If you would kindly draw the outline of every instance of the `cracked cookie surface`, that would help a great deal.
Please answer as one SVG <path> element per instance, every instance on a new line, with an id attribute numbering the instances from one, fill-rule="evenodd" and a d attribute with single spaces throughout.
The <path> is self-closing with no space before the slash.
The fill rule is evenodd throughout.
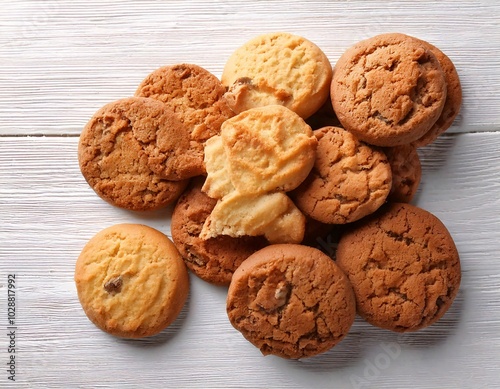
<path id="1" fill-rule="evenodd" d="M 231 324 L 265 355 L 271 354 L 290 359 L 305 358 L 325 352 L 341 341 L 348 332 L 355 318 L 355 302 L 352 289 L 347 277 L 331 258 L 315 248 L 300 245 L 283 244 L 269 246 L 253 254 L 236 270 L 228 290 L 227 311 Z"/>
<path id="2" fill-rule="evenodd" d="M 177 249 L 167 236 L 152 228 L 137 224 L 119 224 L 102 230 L 87 242 L 76 262 L 74 278 L 80 302 L 88 318 L 98 327 L 104 331 L 116 336 L 128 338 L 137 338 L 154 335 L 161 331 L 174 321 L 183 307 L 189 291 L 189 279 L 185 265 Z"/>
<path id="3" fill-rule="evenodd" d="M 169 66 L 160 67 L 147 76 L 141 83 L 136 92 L 136 96 L 154 98 L 166 104 L 179 118 L 185 128 L 185 132 L 180 133 L 185 139 L 181 139 L 174 134 L 164 134 L 174 140 L 173 145 L 177 145 L 178 152 L 174 154 L 176 158 L 182 158 L 181 162 L 173 168 L 166 167 L 158 172 L 169 179 L 182 179 L 204 174 L 203 153 L 204 143 L 211 137 L 220 133 L 220 128 L 223 122 L 235 114 L 229 107 L 224 96 L 226 89 L 216 77 L 204 68 L 193 64 L 177 64 Z M 157 146 L 150 152 L 158 158 L 167 161 L 173 152 L 171 147 L 161 147 Z"/>
<path id="4" fill-rule="evenodd" d="M 335 112 L 343 127 L 352 132 L 361 140 L 379 146 L 394 146 L 410 143 L 420 138 L 428 131 L 441 115 L 445 103 L 447 88 L 443 71 L 435 55 L 416 40 L 404 34 L 392 33 L 376 36 L 357 43 L 346 51 L 335 64 L 331 89 L 331 98 Z"/>
<path id="5" fill-rule="evenodd" d="M 343 129 L 335 127 L 324 127 L 313 132 L 318 140 L 317 155 L 313 169 L 306 179 L 291 195 L 299 209 L 310 217 L 324 223 L 337 224 L 343 224 L 355 221 L 377 210 L 385 201 L 391 189 L 392 176 L 390 166 L 384 153 L 379 150 L 356 139 L 354 135 Z"/>
<path id="6" fill-rule="evenodd" d="M 132 97 L 119 100 L 105 105 L 94 114 L 81 133 L 79 142 L 78 155 L 81 172 L 88 183 L 101 198 L 118 207 L 138 211 L 151 210 L 163 207 L 175 201 L 186 187 L 188 181 L 170 181 L 160 176 L 151 169 L 150 160 L 144 146 L 137 134 L 154 134 L 167 122 L 171 120 L 169 114 L 162 103 L 152 99 Z"/>
<path id="7" fill-rule="evenodd" d="M 458 292 L 461 278 L 460 259 L 454 242 L 449 232 L 439 219 L 427 211 L 409 204 L 393 203 L 385 206 L 367 220 L 363 220 L 356 226 L 341 237 L 336 254 L 336 262 L 345 271 L 351 282 L 356 298 L 358 314 L 370 323 L 376 326 L 398 332 L 414 331 L 429 326 L 441 318 L 451 305 Z"/>
<path id="8" fill-rule="evenodd" d="M 255 37 L 234 51 L 228 60 L 224 68 L 221 81 L 229 90 L 226 96 L 231 107 L 236 113 L 240 113 L 248 109 L 268 105 L 282 105 L 290 109 L 303 118 L 307 118 L 320 108 L 327 98 L 332 75 L 332 68 L 328 59 L 321 49 L 313 43 L 302 37 L 282 32 L 274 32 Z"/>
<path id="9" fill-rule="evenodd" d="M 171 227 L 172 237 L 188 268 L 200 278 L 210 283 L 220 285 L 228 285 L 234 272 L 241 263 L 253 253 L 267 245 L 267 241 L 261 237 L 253 237 L 245 236 L 237 238 L 222 235 L 206 240 L 199 238 L 204 223 L 217 203 L 216 199 L 211 198 L 201 191 L 203 183 L 203 178 L 194 178 L 189 187 L 179 199 L 172 214 Z"/>

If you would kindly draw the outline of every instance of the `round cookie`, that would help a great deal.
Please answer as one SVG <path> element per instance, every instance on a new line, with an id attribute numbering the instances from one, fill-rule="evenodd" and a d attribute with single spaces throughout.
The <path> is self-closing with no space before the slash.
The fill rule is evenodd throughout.
<path id="1" fill-rule="evenodd" d="M 334 68 L 331 90 L 331 98 L 334 110 L 344 128 L 352 132 L 361 140 L 374 145 L 383 146 L 394 146 L 410 143 L 422 137 L 430 129 L 440 116 L 445 103 L 447 90 L 444 74 L 439 63 L 434 54 L 413 38 L 403 34 L 390 33 L 376 36 L 358 43 L 347 50 L 340 58 Z"/>
<path id="2" fill-rule="evenodd" d="M 336 255 L 336 262 L 345 271 L 351 282 L 356 296 L 358 314 L 373 325 L 398 332 L 414 331 L 429 326 L 441 318 L 451 305 L 459 289 L 461 275 L 459 255 L 451 235 L 441 221 L 429 212 L 411 205 L 402 203 L 393 203 L 385 206 L 368 220 L 363 219 L 359 224 L 341 237 Z"/>
<path id="3" fill-rule="evenodd" d="M 223 122 L 235 114 L 229 107 L 224 96 L 226 89 L 216 76 L 198 65 L 190 64 L 177 64 L 169 66 L 160 67 L 148 75 L 140 84 L 135 95 L 152 98 L 162 101 L 180 118 L 188 133 L 186 147 L 183 151 L 183 156 L 190 156 L 184 160 L 184 170 L 188 172 L 189 177 L 204 174 L 205 170 L 203 162 L 203 150 L 204 142 L 213 136 L 220 133 L 220 128 Z M 166 177 L 170 177 L 169 173 L 165 172 Z"/>
<path id="4" fill-rule="evenodd" d="M 234 51 L 228 60 L 224 68 L 221 81 L 229 90 L 226 96 L 231 107 L 236 113 L 240 113 L 248 109 L 268 105 L 282 105 L 292 110 L 302 117 L 307 118 L 319 109 L 328 97 L 332 73 L 332 68 L 328 59 L 321 49 L 313 43 L 302 37 L 283 32 L 275 32 L 261 35 L 252 39 Z"/>
<path id="5" fill-rule="evenodd" d="M 78 154 L 81 172 L 88 183 L 101 198 L 116 206 L 130 210 L 141 211 L 157 209 L 174 202 L 181 194 L 187 185 L 187 181 L 170 181 L 157 174 L 152 167 L 152 162 L 145 150 L 142 133 L 155 133 L 164 126 L 176 121 L 162 103 L 153 99 L 130 97 L 107 104 L 96 112 L 84 128 L 80 136 Z"/>
<path id="6" fill-rule="evenodd" d="M 171 324 L 177 317 L 185 303 L 189 290 L 189 280 L 187 270 L 179 253 L 167 236 L 148 226 L 136 224 L 119 224 L 105 229 L 96 234 L 84 247 L 76 263 L 74 278 L 80 302 L 87 316 L 97 327 L 113 335 L 126 338 L 137 338 L 155 335 Z"/>
<path id="7" fill-rule="evenodd" d="M 416 148 L 414 144 L 406 144 L 408 145 L 397 146 L 383 149 L 391 166 L 392 176 L 392 186 L 388 198 L 389 201 L 396 202 L 410 203 L 416 193 L 421 180 L 422 170 L 419 156 Z"/>
<path id="8" fill-rule="evenodd" d="M 355 301 L 351 286 L 346 276 L 336 264 L 326 255 L 313 247 L 291 244 L 270 245 L 251 255 L 235 272 L 228 291 L 227 302 L 227 312 L 231 324 L 265 355 L 271 354 L 284 358 L 296 359 L 310 357 L 327 351 L 343 339 L 348 332 L 355 318 Z"/>
<path id="9" fill-rule="evenodd" d="M 215 206 L 217 200 L 209 197 L 201 191 L 203 183 L 203 177 L 193 179 L 190 186 L 179 199 L 173 211 L 171 223 L 171 232 L 174 243 L 181 254 L 188 268 L 200 278 L 210 283 L 218 285 L 228 285 L 235 270 L 246 258 L 256 251 L 264 247 L 268 243 L 263 237 L 242 237 L 238 238 L 222 235 L 206 240 L 199 238 L 204 223 Z"/>
<path id="10" fill-rule="evenodd" d="M 456 69 L 452 61 L 443 52 L 433 45 L 426 41 L 418 40 L 420 43 L 434 54 L 439 62 L 444 74 L 447 87 L 447 95 L 443 109 L 441 114 L 430 130 L 425 133 L 422 137 L 413 142 L 416 147 L 421 147 L 429 144 L 436 140 L 438 136 L 447 130 L 452 124 L 460 110 L 462 101 L 462 92 L 460 80 Z"/>
<path id="11" fill-rule="evenodd" d="M 342 224 L 353 222 L 377 210 L 385 201 L 391 189 L 392 178 L 391 169 L 386 157 L 382 151 L 361 142 L 351 133 L 343 129 L 335 127 L 326 127 L 313 131 L 318 140 L 317 155 L 313 169 L 306 179 L 291 195 L 298 208 L 306 215 L 323 223 Z"/>

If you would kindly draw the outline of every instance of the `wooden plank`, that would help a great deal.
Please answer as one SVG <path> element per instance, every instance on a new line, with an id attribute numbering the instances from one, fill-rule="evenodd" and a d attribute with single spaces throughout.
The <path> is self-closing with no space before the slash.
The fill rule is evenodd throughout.
<path id="1" fill-rule="evenodd" d="M 496 59 L 500 48 L 500 26 L 497 20 L 500 10 L 500 3 L 491 1 L 392 1 L 283 1 L 165 1 L 118 2 L 90 0 L 67 1 L 61 0 L 39 1 L 18 0 L 2 4 L 0 20 L 0 135 L 37 134 L 78 134 L 94 112 L 105 103 L 133 94 L 140 81 L 158 66 L 182 62 L 196 63 L 220 76 L 226 60 L 234 49 L 252 37 L 265 32 L 281 30 L 305 36 L 320 46 L 334 64 L 345 49 L 359 40 L 384 32 L 399 31 L 428 40 L 443 50 L 455 62 L 462 80 L 464 93 L 463 111 L 450 131 L 496 131 L 500 129 L 500 106 L 497 95 L 500 84 L 500 62 Z"/>
<path id="2" fill-rule="evenodd" d="M 211 286 L 192 276 L 189 302 L 174 325 L 156 337 L 144 340 L 123 340 L 108 336 L 93 326 L 84 315 L 77 298 L 73 278 L 75 260 L 86 241 L 101 228 L 120 222 L 141 222 L 169 233 L 169 209 L 145 214 L 128 212 L 112 207 L 97 197 L 80 175 L 76 154 L 78 138 L 72 137 L 0 137 L 0 326 L 0 361 L 7 361 L 6 317 L 6 284 L 8 274 L 16 273 L 17 291 L 17 387 L 43 387 L 58 388 L 81 387 L 159 388 L 264 387 L 308 388 L 313 387 L 365 388 L 378 387 L 418 388 L 494 387 L 498 382 L 498 360 L 500 356 L 500 263 L 497 259 L 500 248 L 500 176 L 499 171 L 500 133 L 475 133 L 446 136 L 421 151 L 424 171 L 422 183 L 415 203 L 437 215 L 449 229 L 456 241 L 462 259 L 463 283 L 456 301 L 444 318 L 434 326 L 417 333 L 400 335 L 374 328 L 358 319 L 346 339 L 326 354 L 303 361 L 288 361 L 273 357 L 264 357 L 230 326 L 225 315 L 225 288 Z M 4 370 L 0 375 L 0 387 L 8 387 Z"/>

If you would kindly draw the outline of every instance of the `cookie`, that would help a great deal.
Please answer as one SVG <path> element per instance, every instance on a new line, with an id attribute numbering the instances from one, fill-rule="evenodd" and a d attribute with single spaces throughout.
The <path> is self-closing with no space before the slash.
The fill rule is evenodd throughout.
<path id="1" fill-rule="evenodd" d="M 202 192 L 203 177 L 193 179 L 189 187 L 179 199 L 173 211 L 171 222 L 171 231 L 173 241 L 183 258 L 187 266 L 192 272 L 205 281 L 218 285 L 228 285 L 235 270 L 244 260 L 256 251 L 264 247 L 268 243 L 264 238 L 243 236 L 239 238 L 234 238 L 226 235 L 222 235 L 206 240 L 200 238 L 200 234 L 205 221 L 215 206 L 217 200 L 211 198 Z"/>
<path id="2" fill-rule="evenodd" d="M 127 338 L 137 338 L 155 335 L 171 324 L 176 318 L 183 307 L 189 292 L 189 282 L 187 270 L 179 253 L 167 236 L 148 226 L 136 224 L 119 224 L 102 230 L 87 242 L 77 260 L 74 277 L 80 302 L 88 318 L 100 329 L 115 336 Z"/>
<path id="3" fill-rule="evenodd" d="M 251 195 L 268 193 L 275 191 L 289 191 L 296 188 L 308 175 L 314 163 L 317 143 L 311 129 L 302 118 L 287 108 L 277 105 L 272 105 L 263 107 L 250 109 L 237 115 L 223 123 L 220 134 L 224 156 L 213 158 L 213 153 L 222 154 L 221 144 L 213 149 L 207 147 L 205 158 L 208 178 L 204 190 L 212 197 L 217 197 L 208 186 L 213 185 L 213 175 L 223 175 L 223 180 L 229 178 L 233 186 L 239 193 Z M 220 174 L 220 164 L 225 164 L 227 168 L 227 174 Z M 225 158 L 225 161 L 217 162 L 218 158 Z M 226 182 L 223 187 L 228 187 Z"/>
<path id="4" fill-rule="evenodd" d="M 248 109 L 268 105 L 284 105 L 305 119 L 310 116 L 320 108 L 327 98 L 332 75 L 332 69 L 329 60 L 320 48 L 308 40 L 302 37 L 283 32 L 275 32 L 261 35 L 252 39 L 234 51 L 228 60 L 223 70 L 221 81 L 229 89 L 226 97 L 230 106 L 236 113 L 240 113 Z"/>
<path id="5" fill-rule="evenodd" d="M 408 203 L 412 201 L 418 189 L 421 180 L 422 170 L 419 156 L 416 148 L 414 144 L 410 144 L 383 149 L 386 155 L 392 171 L 392 186 L 388 197 L 388 201 Z"/>
<path id="6" fill-rule="evenodd" d="M 169 66 L 160 67 L 147 76 L 141 83 L 136 92 L 136 96 L 153 98 L 161 101 L 176 113 L 187 130 L 187 134 L 181 133 L 185 137 L 178 146 L 179 151 L 177 157 L 183 156 L 182 172 L 176 171 L 180 178 L 187 178 L 206 173 L 203 162 L 203 154 L 204 142 L 213 136 L 219 134 L 222 123 L 234 114 L 227 104 L 224 94 L 226 90 L 217 77 L 198 65 L 190 64 L 177 64 Z M 173 150 L 168 147 L 154 151 L 158 158 L 172 154 Z M 167 165 L 162 174 L 168 178 L 175 178 Z M 177 142 L 178 140 L 174 133 L 173 140 Z"/>
<path id="7" fill-rule="evenodd" d="M 375 215 L 362 221 L 341 237 L 336 255 L 336 262 L 345 271 L 351 282 L 356 297 L 358 314 L 371 324 L 386 329 L 398 332 L 410 332 L 429 326 L 441 318 L 451 305 L 459 289 L 461 275 L 459 255 L 450 233 L 439 219 L 427 211 L 409 204 L 393 203 L 385 206 Z"/>
<path id="8" fill-rule="evenodd" d="M 243 195 L 236 191 L 218 201 L 203 226 L 200 236 L 204 240 L 223 235 L 235 237 L 250 236 L 264 236 L 271 244 L 284 243 L 301 243 L 304 237 L 306 220 L 304 216 L 287 195 L 281 192 L 257 195 Z"/>
<path id="9" fill-rule="evenodd" d="M 146 153 L 143 134 L 154 134 L 166 125 L 176 120 L 161 102 L 151 99 L 134 97 L 130 97 L 107 104 L 97 111 L 84 128 L 80 136 L 78 151 L 80 169 L 87 182 L 101 198 L 116 206 L 130 210 L 141 211 L 157 209 L 173 203 L 181 194 L 187 185 L 187 181 L 170 181 L 157 174 L 158 168 L 153 168 L 154 165 Z"/>
<path id="10" fill-rule="evenodd" d="M 338 224 L 350 223 L 374 212 L 385 202 L 392 186 L 392 175 L 390 166 L 384 153 L 378 149 L 359 141 L 353 134 L 343 129 L 335 127 L 324 127 L 313 132 L 318 140 L 317 157 L 313 168 L 307 179 L 290 195 L 298 208 L 306 215 L 323 223 Z"/>
<path id="11" fill-rule="evenodd" d="M 422 137 L 413 142 L 415 146 L 420 147 L 428 145 L 437 139 L 437 137 L 447 130 L 452 124 L 460 110 L 462 101 L 462 92 L 461 85 L 458 73 L 452 61 L 443 52 L 433 45 L 428 42 L 422 40 L 418 40 L 421 44 L 433 53 L 439 62 L 444 74 L 447 87 L 447 95 L 443 109 L 441 114 L 430 130 L 425 133 Z"/>
<path id="12" fill-rule="evenodd" d="M 231 178 L 228 165 L 229 163 L 221 136 L 214 136 L 207 141 L 205 145 L 205 153 L 204 158 L 207 174 L 202 190 L 210 197 L 216 199 L 220 199 L 236 190 L 231 180 Z"/>
<path id="13" fill-rule="evenodd" d="M 327 351 L 337 344 L 347 335 L 355 317 L 355 299 L 349 280 L 339 267 L 326 255 L 314 248 L 305 245 L 272 245 L 258 251 L 248 258 L 235 272 L 228 291 L 226 308 L 230 323 L 265 355 L 272 354 L 283 358 L 296 359 L 310 357 Z"/>
<path id="14" fill-rule="evenodd" d="M 389 33 L 376 36 L 360 42 L 348 49 L 339 59 L 334 68 L 331 90 L 331 99 L 334 110 L 343 127 L 354 134 L 361 140 L 374 145 L 383 146 L 395 146 L 410 143 L 422 137 L 433 125 L 441 115 L 446 99 L 447 88 L 443 70 L 434 54 L 417 41 L 407 35 L 395 33 Z"/>

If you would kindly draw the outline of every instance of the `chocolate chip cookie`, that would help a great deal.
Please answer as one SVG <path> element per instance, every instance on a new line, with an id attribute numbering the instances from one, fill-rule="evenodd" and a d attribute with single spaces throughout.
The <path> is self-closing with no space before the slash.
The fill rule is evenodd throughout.
<path id="1" fill-rule="evenodd" d="M 296 359 L 308 357 L 325 352 L 340 342 L 347 334 L 355 318 L 355 304 L 354 295 L 348 279 L 339 267 L 326 255 L 317 249 L 302 245 L 284 244 L 265 247 L 250 256 L 235 272 L 228 291 L 227 302 L 227 311 L 230 322 L 246 339 L 257 347 L 265 355 L 271 354 L 284 358 Z"/>

